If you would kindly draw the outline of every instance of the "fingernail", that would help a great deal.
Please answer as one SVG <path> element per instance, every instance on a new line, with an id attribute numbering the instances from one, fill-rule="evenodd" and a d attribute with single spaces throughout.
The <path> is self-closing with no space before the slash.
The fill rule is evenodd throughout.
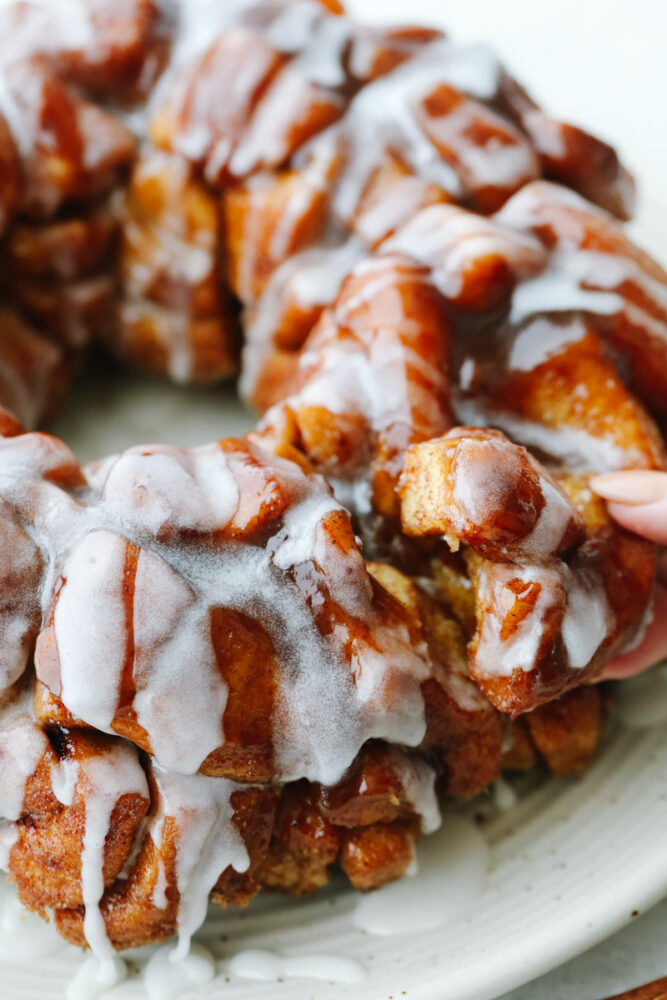
<path id="1" fill-rule="evenodd" d="M 593 477 L 590 483 L 591 489 L 606 500 L 618 503 L 632 505 L 642 505 L 654 503 L 667 498 L 667 473 L 654 471 L 632 470 Z"/>

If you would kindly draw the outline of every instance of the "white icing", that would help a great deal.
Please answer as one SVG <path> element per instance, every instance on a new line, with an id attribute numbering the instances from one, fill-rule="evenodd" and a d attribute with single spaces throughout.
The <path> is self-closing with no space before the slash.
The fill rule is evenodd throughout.
<path id="1" fill-rule="evenodd" d="M 156 766 L 154 775 L 159 796 L 160 810 L 148 831 L 159 849 L 165 816 L 173 817 L 178 828 L 177 867 L 177 886 L 180 896 L 178 919 L 179 942 L 174 952 L 174 962 L 185 958 L 189 953 L 192 936 L 205 919 L 209 895 L 221 874 L 231 865 L 238 873 L 247 870 L 249 859 L 243 839 L 232 820 L 233 812 L 230 796 L 242 786 L 221 778 L 208 778 L 200 775 L 182 776 L 169 773 Z"/>
<path id="2" fill-rule="evenodd" d="M 346 81 L 343 66 L 344 51 L 351 34 L 351 23 L 342 17 L 331 17 L 322 6 L 314 4 L 308 0 L 295 0 L 281 10 L 270 25 L 265 35 L 268 41 L 279 50 L 297 55 L 296 65 L 310 81 L 328 87 L 339 87 Z"/>
<path id="3" fill-rule="evenodd" d="M 447 815 L 440 833 L 421 842 L 418 849 L 419 867 L 416 876 L 401 880 L 360 898 L 356 906 L 353 917 L 355 925 L 368 933 L 382 936 L 417 933 L 442 927 L 464 916 L 485 887 L 489 862 L 487 845 L 478 828 L 468 821 L 452 815 Z"/>
<path id="4" fill-rule="evenodd" d="M 507 812 L 514 808 L 518 801 L 518 795 L 514 788 L 504 779 L 498 779 L 491 784 L 491 792 L 495 806 L 501 812 Z"/>
<path id="5" fill-rule="evenodd" d="M 127 966 L 122 958 L 115 956 L 107 961 L 102 961 L 94 954 L 84 958 L 76 974 L 68 985 L 66 992 L 66 1000 L 93 1000 L 104 995 L 127 978 Z"/>
<path id="6" fill-rule="evenodd" d="M 545 477 L 541 476 L 540 484 L 545 502 L 532 532 L 519 542 L 514 550 L 527 560 L 533 560 L 543 558 L 558 550 L 563 539 L 567 528 L 573 518 L 573 509 L 569 501 L 557 487 Z"/>
<path id="7" fill-rule="evenodd" d="M 36 914 L 28 912 L 19 902 L 15 888 L 8 883 L 4 877 L 0 876 L 0 961 L 12 963 L 25 962 L 34 962 L 38 959 L 65 949 L 65 943 L 58 935 L 53 926 L 48 924 Z"/>
<path id="8" fill-rule="evenodd" d="M 81 885 L 83 902 L 85 907 L 84 932 L 86 940 L 99 964 L 98 978 L 112 986 L 119 969 L 118 960 L 108 939 L 99 905 L 104 892 L 103 867 L 105 841 L 109 831 L 112 813 L 119 799 L 124 795 L 136 794 L 149 799 L 148 785 L 133 745 L 120 743 L 114 745 L 113 752 L 91 755 L 81 762 L 80 767 L 85 805 L 85 823 L 81 859 Z"/>
<path id="9" fill-rule="evenodd" d="M 577 343 L 589 333 L 580 317 L 572 317 L 567 323 L 557 323 L 538 316 L 530 321 L 520 329 L 513 340 L 507 365 L 511 370 L 529 372 L 561 353 L 567 345 Z M 467 388 L 461 380 L 462 388 Z"/>
<path id="10" fill-rule="evenodd" d="M 497 91 L 500 69 L 497 60 L 482 46 L 458 46 L 446 40 L 439 39 L 419 49 L 410 60 L 401 64 L 391 72 L 363 88 L 351 102 L 342 121 L 317 137 L 297 155 L 297 164 L 303 165 L 313 156 L 329 155 L 335 159 L 337 149 L 345 158 L 345 168 L 334 192 L 333 205 L 339 219 L 351 220 L 359 203 L 364 189 L 374 171 L 385 164 L 388 150 L 394 151 L 421 178 L 455 195 L 462 194 L 461 181 L 455 169 L 443 160 L 418 123 L 415 113 L 420 100 L 443 84 L 451 85 L 474 97 L 489 99 Z M 508 147 L 492 142 L 472 153 L 466 144 L 464 168 L 481 187 L 495 170 L 512 181 L 526 173 L 530 177 L 534 172 L 533 155 L 528 145 L 518 141 L 510 152 Z"/>
<path id="11" fill-rule="evenodd" d="M 534 448 L 561 461 L 565 467 L 574 472 L 603 473 L 627 468 L 645 466 L 645 458 L 633 449 L 622 448 L 611 437 L 596 437 L 584 429 L 563 425 L 553 427 L 527 420 L 509 413 L 480 405 L 479 400 L 458 398 L 455 408 L 459 422 L 466 425 L 498 428 L 513 440 L 529 448 Z"/>
<path id="12" fill-rule="evenodd" d="M 167 908 L 169 902 L 167 893 L 168 883 L 167 875 L 162 857 L 158 854 L 158 873 L 156 882 L 151 897 L 152 904 L 159 909 L 164 910 Z M 162 830 L 160 830 L 160 837 L 162 834 Z"/>
<path id="13" fill-rule="evenodd" d="M 79 763 L 74 757 L 66 757 L 51 766 L 51 784 L 53 793 L 58 801 L 65 806 L 71 806 L 74 800 L 79 773 Z"/>
<path id="14" fill-rule="evenodd" d="M 24 59 L 38 51 L 45 52 L 63 49 L 81 49 L 91 51 L 96 40 L 90 7 L 84 0 L 32 0 L 20 17 L 11 21 L 11 31 L 8 38 L 0 40 L 0 57 L 3 61 Z M 0 8 L 11 6 L 11 0 L 2 0 Z"/>
<path id="15" fill-rule="evenodd" d="M 445 298 L 456 299 L 461 293 L 465 276 L 480 258 L 497 256 L 506 260 L 518 278 L 526 278 L 541 270 L 546 261 L 546 254 L 536 239 L 530 235 L 517 233 L 501 227 L 492 219 L 486 219 L 457 207 L 448 205 L 434 205 L 424 209 L 383 244 L 383 251 L 404 253 L 429 267 L 434 284 Z"/>
<path id="16" fill-rule="evenodd" d="M 149 1000 L 175 1000 L 183 994 L 188 993 L 194 988 L 205 986 L 212 981 L 215 975 L 215 962 L 209 951 L 200 944 L 193 944 L 187 955 L 177 957 L 177 950 L 171 945 L 166 945 L 156 950 L 149 960 L 142 974 L 142 982 Z"/>
<path id="17" fill-rule="evenodd" d="M 546 615 L 552 614 L 562 595 L 561 564 L 542 566 L 527 566 L 486 562 L 480 572 L 477 591 L 479 600 L 486 609 L 479 632 L 475 660 L 476 669 L 484 675 L 509 677 L 516 671 L 530 672 L 536 667 Z M 513 626 L 509 636 L 503 638 L 502 632 L 506 617 L 517 601 L 534 591 L 539 586 L 536 601 L 527 615 Z M 513 581 L 525 582 L 526 590 L 518 595 L 507 585 Z"/>
<path id="18" fill-rule="evenodd" d="M 581 282 L 590 275 L 590 263 L 584 251 L 574 254 L 554 252 L 551 256 L 549 266 L 542 274 L 522 284 L 516 289 L 512 304 L 511 321 L 517 323 L 537 313 L 552 313 L 581 310 L 604 315 L 613 315 L 623 308 L 623 300 L 614 292 L 598 291 L 582 287 Z M 609 255 L 595 254 L 599 259 Z"/>
<path id="19" fill-rule="evenodd" d="M 222 719 L 227 699 L 226 687 L 220 677 L 210 637 L 208 610 L 197 603 L 194 593 L 158 555 L 143 549 L 139 557 L 135 585 L 134 606 L 135 682 L 137 691 L 134 702 L 138 722 L 148 733 L 153 754 L 166 768 L 183 773 L 194 773 L 209 754 L 224 743 Z M 183 705 L 188 707 L 188 719 L 196 720 L 195 725 L 183 724 Z M 183 669 L 187 663 L 196 664 L 196 670 Z"/>
<path id="20" fill-rule="evenodd" d="M 299 61 L 296 60 L 285 67 L 273 81 L 272 85 L 256 109 L 230 160 L 230 170 L 235 176 L 242 177 L 252 172 L 265 163 L 282 163 L 290 154 L 291 125 L 296 118 L 300 119 L 299 109 L 302 105 L 305 112 L 312 96 L 304 87 L 304 81 Z M 329 99 L 334 106 L 339 105 L 342 109 L 342 100 L 332 95 Z"/>
<path id="21" fill-rule="evenodd" d="M 419 352 L 419 325 L 408 321 L 375 325 L 370 320 L 364 321 L 362 307 L 372 302 L 374 296 L 404 281 L 409 285 L 428 284 L 428 276 L 391 255 L 362 262 L 351 275 L 357 281 L 354 291 L 337 302 L 335 312 L 328 314 L 326 328 L 323 320 L 309 350 L 304 350 L 300 357 L 303 388 L 286 403 L 296 410 L 301 407 L 325 407 L 331 413 L 358 414 L 375 432 L 390 434 L 393 427 L 406 434 L 415 424 L 432 434 L 446 430 L 447 420 L 442 401 L 448 397 L 447 373 Z M 402 455 L 398 447 L 396 458 L 386 466 L 397 475 L 400 471 Z M 338 331 L 353 328 L 356 337 L 337 337 Z M 269 425 L 273 418 L 270 413 L 265 420 Z M 364 463 L 365 457 L 362 453 L 357 460 Z M 419 377 L 408 378 L 415 372 Z"/>
<path id="22" fill-rule="evenodd" d="M 622 242 L 615 234 L 608 216 L 573 192 L 554 184 L 536 182 L 526 186 L 507 203 L 495 218 L 504 225 L 523 230 L 539 230 L 540 225 L 553 228 L 557 243 L 550 255 L 549 265 L 545 272 L 516 290 L 512 307 L 512 320 L 518 322 L 535 313 L 581 310 L 604 316 L 630 312 L 639 319 L 638 325 L 648 325 L 660 339 L 665 340 L 665 323 L 667 308 L 667 286 L 643 266 L 631 244 Z M 648 310 L 626 301 L 622 289 L 625 284 L 634 287 L 649 304 Z M 611 248 L 609 252 L 587 249 L 591 230 L 603 242 L 608 242 Z"/>
<path id="23" fill-rule="evenodd" d="M 584 570 L 573 571 L 564 566 L 567 607 L 563 620 L 561 633 L 568 657 L 569 667 L 577 669 L 582 669 L 587 666 L 606 637 L 614 628 L 614 617 L 610 608 L 600 578 Z"/>
<path id="24" fill-rule="evenodd" d="M 228 962 L 227 967 L 230 974 L 243 979 L 263 981 L 281 981 L 285 979 L 310 979 L 346 985 L 360 985 L 365 982 L 367 975 L 365 969 L 360 963 L 348 958 L 322 954 L 309 954 L 297 956 L 284 956 L 265 950 L 253 949 L 239 952 Z"/>
<path id="25" fill-rule="evenodd" d="M 452 469 L 453 481 L 452 504 L 447 505 L 447 512 L 452 522 L 452 533 L 455 537 L 463 534 L 472 527 L 480 531 L 504 509 L 509 495 L 517 489 L 526 473 L 531 469 L 536 475 L 544 504 L 536 514 L 535 524 L 530 532 L 521 538 L 510 539 L 502 545 L 504 553 L 519 560 L 538 561 L 548 558 L 558 550 L 574 514 L 571 504 L 565 496 L 545 474 L 531 456 L 520 452 L 506 442 L 493 439 L 485 440 L 463 438 L 457 447 Z"/>
<path id="26" fill-rule="evenodd" d="M 421 819 L 421 829 L 424 834 L 432 834 L 441 827 L 442 819 L 436 793 L 436 773 L 430 766 L 420 759 L 414 759 L 403 754 L 397 755 L 392 760 L 392 768 L 397 773 L 407 800 L 414 812 Z"/>
<path id="27" fill-rule="evenodd" d="M 0 702 L 0 820 L 17 821 L 22 813 L 26 782 L 34 773 L 49 744 L 45 735 L 34 720 L 31 692 L 27 689 L 23 692 L 8 692 Z M 13 827 L 5 827 L 3 839 L 4 849 L 0 848 L 0 867 L 6 868 L 9 858 L 9 850 L 16 838 Z"/>
<path id="28" fill-rule="evenodd" d="M 344 278 L 363 256 L 363 248 L 356 239 L 351 238 L 339 246 L 311 249 L 291 256 L 275 271 L 255 308 L 246 315 L 242 373 L 239 388 L 242 395 L 250 398 L 264 363 L 273 353 L 276 322 L 288 303 L 293 302 L 304 309 L 324 308 L 334 302 Z"/>
<path id="29" fill-rule="evenodd" d="M 616 624 L 608 602 L 602 578 L 587 568 L 571 568 L 557 559 L 543 565 L 518 565 L 486 562 L 479 573 L 478 599 L 486 609 L 479 634 L 475 658 L 476 667 L 483 675 L 509 677 L 516 671 L 530 672 L 539 664 L 545 628 L 558 628 L 560 615 L 560 629 L 569 667 L 584 670 Z M 503 627 L 516 602 L 535 593 L 535 587 L 539 587 L 535 601 L 522 619 L 512 623 L 510 634 L 503 638 Z M 524 592 L 516 593 L 517 580 L 527 584 Z"/>
<path id="30" fill-rule="evenodd" d="M 54 615 L 54 625 L 59 657 L 62 689 L 61 698 L 75 716 L 104 732 L 111 732 L 119 696 L 119 682 L 127 654 L 127 631 L 129 623 L 126 616 L 124 599 L 126 542 L 122 537 L 108 532 L 92 532 L 85 536 L 65 563 L 62 572 L 65 583 L 59 593 Z"/>

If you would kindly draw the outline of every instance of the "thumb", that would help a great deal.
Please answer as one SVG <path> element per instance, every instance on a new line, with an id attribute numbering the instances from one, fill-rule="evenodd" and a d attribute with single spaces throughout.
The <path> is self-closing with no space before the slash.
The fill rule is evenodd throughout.
<path id="1" fill-rule="evenodd" d="M 655 593 L 653 611 L 653 619 L 649 625 L 641 643 L 638 647 L 617 657 L 606 666 L 600 680 L 617 680 L 633 676 L 653 666 L 667 657 L 667 590 L 658 584 Z"/>
<path id="2" fill-rule="evenodd" d="M 594 477 L 590 483 L 591 489 L 600 496 L 608 501 L 609 512 L 623 527 L 659 544 L 667 545 L 667 473 L 652 471 L 635 470 Z"/>

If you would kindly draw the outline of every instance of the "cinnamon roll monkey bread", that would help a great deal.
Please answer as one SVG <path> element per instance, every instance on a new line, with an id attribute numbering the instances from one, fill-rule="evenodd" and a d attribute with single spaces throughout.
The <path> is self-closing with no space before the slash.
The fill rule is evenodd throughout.
<path id="1" fill-rule="evenodd" d="M 23 0 L 0 8 L 0 540 L 0 857 L 25 905 L 53 918 L 62 936 L 100 955 L 177 935 L 185 950 L 209 902 L 245 905 L 262 888 L 307 895 L 324 885 L 337 864 L 357 890 L 371 890 L 406 873 L 420 835 L 438 827 L 440 797 L 474 796 L 507 769 L 529 769 L 540 759 L 556 775 L 586 767 L 603 727 L 598 680 L 607 661 L 640 639 L 651 612 L 655 549 L 613 523 L 587 486 L 590 474 L 613 469 L 664 469 L 667 404 L 667 276 L 622 230 L 633 203 L 633 182 L 609 145 L 546 115 L 486 48 L 457 45 L 438 31 L 412 26 L 369 29 L 349 20 L 336 0 L 267 0 L 169 4 L 151 0 Z M 217 382 L 239 373 L 242 396 L 262 414 L 255 433 L 191 449 L 140 446 L 82 468 L 64 442 L 38 430 L 56 412 L 93 342 L 131 364 L 180 381 Z"/>

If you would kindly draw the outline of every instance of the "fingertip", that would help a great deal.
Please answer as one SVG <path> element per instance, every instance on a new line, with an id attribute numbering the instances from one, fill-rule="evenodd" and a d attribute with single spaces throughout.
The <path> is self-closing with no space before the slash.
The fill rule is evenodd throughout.
<path id="1" fill-rule="evenodd" d="M 655 502 L 638 505 L 630 505 L 626 503 L 612 501 L 608 503 L 608 509 L 611 516 L 623 527 L 647 539 L 662 545 L 667 545 L 667 498 Z"/>
<path id="2" fill-rule="evenodd" d="M 625 505 L 649 505 L 667 499 L 667 473 L 651 470 L 627 470 L 593 477 L 590 482 L 591 489 L 600 496 L 608 501 Z"/>
<path id="3" fill-rule="evenodd" d="M 606 666 L 599 680 L 621 680 L 634 676 L 655 665 L 667 657 L 667 588 L 657 585 L 654 592 L 653 617 L 640 644 L 637 648 L 617 657 Z"/>

